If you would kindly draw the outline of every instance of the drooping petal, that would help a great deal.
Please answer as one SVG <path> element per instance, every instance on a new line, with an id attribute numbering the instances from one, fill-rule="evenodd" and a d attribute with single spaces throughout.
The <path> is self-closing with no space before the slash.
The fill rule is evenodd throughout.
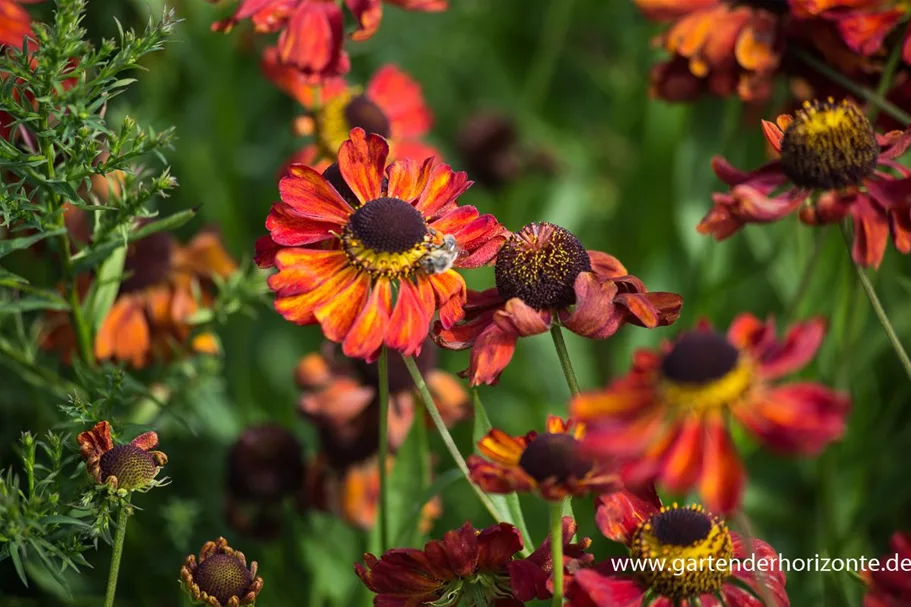
<path id="1" fill-rule="evenodd" d="M 335 296 L 318 307 L 314 311 L 314 315 L 327 339 L 340 343 L 344 341 L 357 317 L 362 310 L 367 300 L 370 287 L 370 276 L 364 272 L 360 272 L 355 277 L 345 288 L 336 292 Z"/>
<path id="2" fill-rule="evenodd" d="M 95 339 L 94 350 L 95 356 L 99 359 L 115 358 L 116 360 L 129 362 L 134 368 L 141 368 L 145 363 L 150 349 L 150 332 L 141 301 L 129 295 L 118 298 L 110 311 L 102 322 Z"/>
<path id="3" fill-rule="evenodd" d="M 760 372 L 766 379 L 775 379 L 787 374 L 799 371 L 813 359 L 821 344 L 826 332 L 826 322 L 824 318 L 818 317 L 801 323 L 797 323 L 791 327 L 783 342 L 769 344 L 764 348 L 756 352 L 760 358 Z"/>
<path id="4" fill-rule="evenodd" d="M 436 305 L 439 310 L 440 323 L 444 329 L 450 329 L 458 322 L 464 318 L 464 307 L 467 297 L 467 287 L 461 275 L 453 271 L 448 271 L 440 274 L 434 274 L 423 280 L 428 280 L 436 297 Z"/>
<path id="5" fill-rule="evenodd" d="M 618 290 L 616 284 L 612 281 L 602 281 L 592 272 L 582 272 L 576 277 L 574 287 L 576 298 L 575 309 L 570 313 L 562 313 L 561 318 L 566 328 L 580 335 L 594 339 L 604 339 L 614 334 L 622 324 L 623 316 L 617 312 L 614 300 Z"/>
<path id="6" fill-rule="evenodd" d="M 851 208 L 851 214 L 854 226 L 854 239 L 852 249 L 852 258 L 859 266 L 878 268 L 883 258 L 890 234 L 888 220 L 883 211 L 876 208 L 865 194 L 858 193 L 855 201 Z"/>
<path id="7" fill-rule="evenodd" d="M 392 311 L 392 290 L 390 281 L 386 279 L 379 279 L 374 285 L 368 300 L 361 310 L 344 341 L 342 347 L 344 355 L 353 358 L 368 358 L 381 347 L 387 332 Z"/>
<path id="8" fill-rule="evenodd" d="M 539 311 L 532 308 L 518 298 L 511 298 L 506 303 L 503 309 L 494 313 L 494 322 L 507 332 L 514 333 L 521 338 L 545 333 L 550 329 L 551 321 L 551 313 L 547 311 Z"/>
<path id="9" fill-rule="evenodd" d="M 483 384 L 494 384 L 513 356 L 518 336 L 513 332 L 505 331 L 497 324 L 491 322 L 478 336 L 472 348 L 468 375 L 472 386 Z"/>
<path id="10" fill-rule="evenodd" d="M 278 44 L 279 57 L 283 63 L 293 65 L 309 73 L 320 74 L 337 66 L 341 62 L 344 20 L 341 9 L 335 2 L 301 2 L 279 37 Z"/>
<path id="11" fill-rule="evenodd" d="M 906 14 L 905 9 L 895 8 L 890 10 L 876 11 L 847 11 L 836 19 L 836 25 L 844 41 L 853 51 L 866 56 L 872 55 L 882 47 L 885 36 L 900 22 Z"/>
<path id="12" fill-rule="evenodd" d="M 362 41 L 371 38 L 375 33 L 379 27 L 382 17 L 382 4 L 381 0 L 345 0 L 346 5 L 354 16 L 358 23 L 358 29 L 350 35 L 354 41 Z"/>
<path id="13" fill-rule="evenodd" d="M 430 318 L 426 312 L 422 298 L 416 285 L 407 279 L 399 282 L 398 298 L 390 320 L 385 342 L 388 347 L 401 353 L 406 356 L 410 356 L 416 353 L 421 346 L 428 333 Z"/>
<path id="14" fill-rule="evenodd" d="M 730 513 L 738 508 L 742 497 L 745 480 L 745 472 L 725 422 L 721 415 L 715 415 L 706 421 L 703 463 L 700 482 L 700 491 L 707 509 L 717 513 Z"/>
<path id="15" fill-rule="evenodd" d="M 699 478 L 703 461 L 704 425 L 700 415 L 687 415 L 683 420 L 670 446 L 664 454 L 659 480 L 672 492 L 681 493 L 687 492 Z"/>
<path id="16" fill-rule="evenodd" d="M 257 239 L 254 246 L 254 260 L 257 266 L 264 269 L 274 267 L 275 263 L 275 257 L 279 250 L 281 250 L 282 246 L 274 242 L 271 237 L 267 235 Z"/>
<path id="17" fill-rule="evenodd" d="M 604 252 L 588 250 L 587 251 L 591 265 L 591 270 L 602 282 L 611 279 L 627 275 L 628 272 L 624 265 L 615 257 Z"/>
<path id="18" fill-rule="evenodd" d="M 157 446 L 159 441 L 157 433 L 151 431 L 142 434 L 133 439 L 130 444 L 147 452 Z"/>
<path id="19" fill-rule="evenodd" d="M 287 205 L 287 213 L 294 213 L 301 217 L 342 226 L 347 222 L 349 216 L 353 211 L 349 204 L 341 197 L 323 176 L 312 168 L 302 165 L 292 165 L 289 169 L 289 173 L 279 181 L 279 189 L 282 201 Z"/>
<path id="20" fill-rule="evenodd" d="M 385 166 L 389 151 L 388 145 L 385 139 L 373 133 L 368 134 L 361 128 L 351 129 L 348 140 L 341 145 L 338 154 L 338 162 L 341 173 L 345 181 L 362 204 L 381 197 Z"/>
<path id="21" fill-rule="evenodd" d="M 523 542 L 521 534 L 513 525 L 506 523 L 500 523 L 495 526 L 483 530 L 478 537 L 478 552 L 477 567 L 479 571 L 492 572 L 499 572 L 523 547 Z"/>

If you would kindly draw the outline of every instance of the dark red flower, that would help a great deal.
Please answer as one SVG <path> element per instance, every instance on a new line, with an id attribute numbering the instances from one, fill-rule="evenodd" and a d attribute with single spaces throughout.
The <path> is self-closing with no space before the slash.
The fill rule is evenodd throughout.
<path id="1" fill-rule="evenodd" d="M 911 607 L 911 573 L 904 569 L 902 563 L 911 561 L 911 533 L 894 533 L 890 541 L 892 552 L 883 556 L 878 559 L 878 567 L 876 571 L 870 570 L 864 573 L 869 583 L 869 588 L 863 603 L 863 607 Z"/>

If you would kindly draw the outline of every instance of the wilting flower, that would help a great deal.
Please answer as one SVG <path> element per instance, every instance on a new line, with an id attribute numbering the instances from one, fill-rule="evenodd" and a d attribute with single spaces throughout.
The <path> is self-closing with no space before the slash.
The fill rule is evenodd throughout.
<path id="1" fill-rule="evenodd" d="M 893 552 L 879 558 L 880 568 L 876 571 L 865 571 L 864 575 L 870 585 L 863 603 L 863 607 L 911 607 L 911 573 L 905 570 L 903 563 L 911 561 L 911 533 L 894 533 L 889 543 Z M 896 569 L 895 564 L 901 565 Z"/>
<path id="2" fill-rule="evenodd" d="M 238 607 L 244 605 L 253 605 L 263 585 L 263 579 L 257 575 L 258 564 L 253 560 L 248 568 L 244 554 L 231 548 L 225 538 L 220 537 L 215 541 L 205 542 L 199 554 L 199 558 L 193 555 L 188 555 L 180 572 L 180 579 L 187 594 L 194 600 L 213 607 Z"/>
<path id="3" fill-rule="evenodd" d="M 322 352 L 310 354 L 301 359 L 296 370 L 296 381 L 304 391 L 299 402 L 300 411 L 315 424 L 320 436 L 321 449 L 333 467 L 341 468 L 374 454 L 378 449 L 379 410 L 377 365 L 358 359 L 348 359 L 340 355 L 335 344 L 327 343 Z M 437 349 L 432 343 L 426 343 L 415 361 L 424 378 L 444 421 L 450 427 L 471 414 L 467 392 L 454 376 L 436 367 Z M 415 389 L 412 379 L 400 357 L 390 357 L 388 363 L 389 398 L 388 446 L 394 452 L 405 440 L 415 416 Z"/>
<path id="4" fill-rule="evenodd" d="M 489 493 L 503 493 L 536 491 L 547 500 L 559 501 L 569 496 L 579 497 L 592 492 L 600 494 L 614 490 L 621 485 L 615 468 L 607 466 L 604 462 L 597 462 L 582 452 L 580 441 L 584 435 L 584 427 L 570 420 L 565 421 L 553 415 L 547 418 L 547 432 L 539 434 L 533 430 L 524 436 L 513 437 L 498 429 L 491 430 L 478 443 L 478 449 L 484 457 L 472 455 L 467 461 L 472 481 Z"/>
<path id="5" fill-rule="evenodd" d="M 788 607 L 789 603 L 785 588 L 785 577 L 777 563 L 778 555 L 770 545 L 759 539 L 743 537 L 729 530 L 724 522 L 698 505 L 663 507 L 652 489 L 651 495 L 637 495 L 626 490 L 600 497 L 596 517 L 599 528 L 607 538 L 627 545 L 632 559 L 649 561 L 634 572 L 618 570 L 611 561 L 576 572 L 567 587 L 568 604 L 573 607 L 605 607 L 650 605 L 654 607 L 670 607 L 683 604 L 724 605 L 731 607 L 751 607 L 761 604 L 771 607 Z M 752 557 L 759 564 L 755 567 L 740 567 L 740 560 Z"/>
<path id="6" fill-rule="evenodd" d="M 303 74 L 316 80 L 345 74 L 350 68 L 350 60 L 343 47 L 345 33 L 343 12 L 339 2 L 322 0 L 241 0 L 235 14 L 229 19 L 215 23 L 212 27 L 217 31 L 230 31 L 238 22 L 249 19 L 258 33 L 280 32 L 277 49 L 280 62 L 295 67 Z M 379 27 L 382 16 L 382 0 L 345 0 L 345 4 L 357 21 L 358 28 L 350 36 L 356 41 L 369 39 Z M 423 11 L 441 11 L 447 8 L 448 0 L 385 0 L 406 10 Z"/>
<path id="7" fill-rule="evenodd" d="M 792 326 L 784 340 L 777 339 L 773 320 L 764 323 L 749 313 L 736 317 L 726 336 L 704 325 L 682 335 L 659 350 L 641 350 L 635 353 L 632 370 L 602 391 L 581 394 L 572 402 L 572 415 L 588 427 L 583 446 L 591 455 L 616 457 L 625 463 L 624 480 L 636 486 L 656 479 L 670 490 L 683 493 L 697 485 L 707 506 L 715 512 L 730 512 L 739 505 L 744 484 L 744 471 L 730 435 L 730 418 L 737 420 L 767 446 L 787 454 L 816 454 L 843 434 L 850 405 L 849 397 L 814 382 L 798 382 L 775 385 L 777 380 L 806 366 L 813 358 L 825 335 L 824 321 L 815 319 Z"/>
<path id="8" fill-rule="evenodd" d="M 156 432 L 147 432 L 138 436 L 127 444 L 115 445 L 112 439 L 110 423 L 106 421 L 97 423 L 91 430 L 80 433 L 76 438 L 88 472 L 97 483 L 110 485 L 113 489 L 131 491 L 145 488 L 151 483 L 168 460 L 163 452 L 151 450 L 159 444 Z"/>
<path id="9" fill-rule="evenodd" d="M 319 323 L 325 336 L 341 345 L 345 356 L 375 360 L 382 344 L 407 356 L 418 354 L 428 333 L 430 321 L 437 311 L 444 326 L 449 327 L 462 318 L 466 292 L 465 281 L 452 267 L 477 267 L 490 261 L 504 238 L 504 229 L 492 215 L 480 215 L 474 207 L 457 205 L 457 198 L 471 185 L 464 173 L 455 173 L 448 165 L 399 160 L 386 168 L 389 147 L 383 138 L 355 128 L 340 149 L 338 163 L 321 174 L 306 166 L 294 165 L 279 185 L 282 201 L 275 204 L 266 222 L 270 235 L 257 241 L 257 263 L 262 267 L 278 266 L 279 272 L 269 278 L 269 286 L 276 292 L 275 309 L 289 321 L 302 325 Z M 312 244 L 321 248 L 302 248 Z"/>
<path id="10" fill-rule="evenodd" d="M 465 523 L 460 529 L 447 532 L 442 539 L 428 542 L 423 549 L 391 549 L 379 558 L 371 554 L 365 554 L 364 564 L 355 564 L 356 572 L 366 586 L 375 593 L 374 604 L 378 607 L 388 605 L 454 607 L 464 598 L 481 599 L 493 607 L 518 607 L 535 598 L 547 598 L 551 595 L 546 583 L 553 566 L 550 556 L 550 538 L 528 559 L 514 558 L 523 546 L 521 535 L 513 525 L 501 523 L 481 531 L 475 530 L 470 523 Z M 576 544 L 569 543 L 576 527 L 571 519 L 563 518 L 564 567 L 574 571 L 591 559 L 583 551 L 591 542 L 586 538 Z"/>
<path id="11" fill-rule="evenodd" d="M 305 484 L 305 471 L 302 446 L 288 430 L 274 423 L 252 425 L 245 429 L 230 448 L 227 460 L 227 483 L 226 516 L 232 527 L 244 533 L 265 538 L 273 537 L 281 531 L 282 501 L 298 495 Z"/>
<path id="12" fill-rule="evenodd" d="M 713 194 L 714 206 L 698 226 L 699 233 L 709 234 L 719 241 L 731 236 L 748 223 L 766 223 L 779 220 L 801 207 L 800 220 L 809 225 L 836 223 L 850 216 L 854 225 L 853 259 L 860 265 L 878 267 L 890 237 L 898 250 L 907 254 L 911 248 L 911 172 L 895 161 L 911 144 L 911 130 L 876 134 L 868 120 L 854 103 L 846 100 L 837 103 L 830 99 L 824 102 L 806 102 L 795 116 L 781 115 L 774 123 L 763 121 L 763 130 L 767 140 L 779 157 L 749 173 L 737 170 L 719 156 L 713 159 L 712 166 L 719 178 L 731 188 L 729 192 Z"/>
<path id="13" fill-rule="evenodd" d="M 464 321 L 455 325 L 438 322 L 434 328 L 434 340 L 443 347 L 457 350 L 472 348 L 468 377 L 472 385 L 495 383 L 512 358 L 518 338 L 547 332 L 557 318 L 568 329 L 584 337 L 603 339 L 610 337 L 624 324 L 631 323 L 650 328 L 671 324 L 678 318 L 683 298 L 673 293 L 648 292 L 641 280 L 628 274 L 624 266 L 615 258 L 605 253 L 586 250 L 575 235 L 561 227 L 545 222 L 528 224 L 508 239 L 497 254 L 495 273 L 496 287 L 483 292 L 469 292 Z"/>
<path id="14" fill-rule="evenodd" d="M 649 18 L 672 23 L 658 41 L 671 55 L 671 59 L 653 68 L 652 77 L 653 92 L 660 97 L 673 101 L 687 101 L 705 92 L 720 96 L 736 94 L 745 101 L 763 101 L 771 94 L 773 79 L 779 68 L 785 44 L 784 19 L 789 10 L 788 0 L 747 0 L 743 2 L 729 2 L 725 0 L 634 0 Z"/>
<path id="15" fill-rule="evenodd" d="M 33 31 L 31 25 L 32 20 L 29 14 L 20 4 L 38 2 L 42 0 L 0 0 L 0 47 L 8 45 L 18 49 L 22 48 L 24 37 L 33 36 Z"/>
<path id="16" fill-rule="evenodd" d="M 227 276 L 236 269 L 236 264 L 224 249 L 218 236 L 211 231 L 198 234 L 187 246 L 180 245 L 168 232 L 157 232 L 129 245 L 118 295 L 111 309 L 100 325 L 94 344 L 94 354 L 99 360 L 114 359 L 142 369 L 156 356 L 168 360 L 175 355 L 176 346 L 187 344 L 193 351 L 203 353 L 218 353 L 218 343 L 212 333 L 193 334 L 190 318 L 199 308 L 212 300 L 211 288 L 213 278 Z M 75 343 L 75 336 L 66 314 L 52 314 L 48 320 L 48 327 L 42 338 L 42 346 L 51 349 L 58 349 L 68 361 Z M 83 281 L 84 290 L 88 291 L 88 281 Z"/>
<path id="17" fill-rule="evenodd" d="M 367 532 L 375 526 L 379 509 L 380 486 L 378 457 L 374 456 L 339 468 L 332 466 L 325 454 L 320 453 L 308 467 L 308 484 L 306 490 L 306 504 L 318 510 L 331 513 L 344 522 Z M 432 528 L 434 523 L 442 514 L 442 500 L 436 496 L 421 507 L 417 522 L 417 529 L 423 533 L 428 533 Z M 387 460 L 387 470 L 391 472 L 394 462 L 394 456 L 389 456 Z"/>
<path id="18" fill-rule="evenodd" d="M 437 150 L 421 141 L 431 128 L 432 115 L 424 100 L 420 85 L 407 74 L 393 65 L 386 65 L 375 73 L 365 88 L 349 85 L 341 78 L 330 79 L 319 86 L 312 86 L 295 70 L 279 63 L 276 49 L 270 47 L 264 54 L 263 69 L 272 82 L 293 97 L 307 110 L 309 115 L 299 118 L 294 125 L 299 135 L 312 135 L 315 141 L 296 154 L 290 162 L 305 164 L 321 171 L 337 160 L 338 150 L 353 128 L 361 128 L 366 131 L 386 138 L 389 145 L 389 160 L 408 158 L 420 162 L 432 157 L 440 159 L 441 155 Z"/>
<path id="19" fill-rule="evenodd" d="M 909 14 L 908 5 L 890 0 L 790 0 L 793 12 L 800 17 L 812 16 L 828 20 L 834 23 L 845 44 L 854 52 L 866 56 L 871 56 L 883 50 L 886 37 L 895 29 L 905 23 Z M 902 50 L 902 58 L 907 63 L 911 62 L 911 37 L 906 29 Z"/>

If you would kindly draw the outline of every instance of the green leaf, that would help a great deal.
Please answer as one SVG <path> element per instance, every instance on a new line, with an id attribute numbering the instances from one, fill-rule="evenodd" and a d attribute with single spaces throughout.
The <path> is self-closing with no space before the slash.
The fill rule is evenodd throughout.
<path id="1" fill-rule="evenodd" d="M 405 441 L 399 449 L 395 458 L 395 465 L 388 479 L 388 500 L 389 512 L 387 516 L 389 538 L 394 538 L 402 535 L 406 535 L 416 527 L 420 519 L 420 511 L 413 517 L 410 505 L 415 504 L 415 496 L 422 493 L 422 470 L 421 457 L 427 455 L 421 453 L 420 443 L 415 429 L 418 424 L 423 423 L 423 418 L 419 415 L 415 420 Z"/>
<path id="2" fill-rule="evenodd" d="M 7 240 L 0 241 L 0 258 L 1 258 L 15 251 L 28 248 L 32 246 L 39 241 L 66 233 L 66 228 L 58 228 L 53 230 L 37 233 L 29 236 Z"/>
<path id="3" fill-rule="evenodd" d="M 9 550 L 9 553 L 14 565 L 16 571 L 24 585 L 28 588 L 28 581 L 19 552 L 21 546 L 16 542 L 11 542 Z"/>
<path id="4" fill-rule="evenodd" d="M 51 291 L 35 290 L 31 295 L 18 299 L 4 301 L 0 301 L 0 314 L 4 314 L 40 310 L 69 310 L 69 305 L 66 300 L 56 293 Z"/>
<path id="5" fill-rule="evenodd" d="M 491 500 L 506 521 L 514 525 L 520 532 L 524 540 L 523 554 L 530 554 L 534 547 L 531 537 L 528 530 L 517 494 L 515 492 L 505 495 L 488 494 Z M 476 389 L 473 392 L 474 414 L 473 441 L 475 445 L 493 428 Z"/>
<path id="6" fill-rule="evenodd" d="M 127 250 L 127 246 L 122 246 L 115 249 L 98 269 L 97 277 L 94 290 L 88 304 L 87 313 L 93 329 L 97 330 L 110 311 L 118 294 L 123 274 Z"/>
<path id="7" fill-rule="evenodd" d="M 90 524 L 74 517 L 62 515 L 50 515 L 41 518 L 39 522 L 45 525 L 55 524 L 60 525 L 73 525 L 87 528 L 91 528 Z"/>
<path id="8" fill-rule="evenodd" d="M 415 497 L 408 500 L 415 505 L 410 509 L 405 508 L 403 512 L 405 521 L 416 521 L 420 518 L 421 512 L 428 502 L 448 488 L 451 484 L 464 478 L 458 468 L 453 468 L 442 473 L 435 479 L 433 483 Z M 407 526 L 402 526 L 398 533 L 391 536 L 394 537 L 393 546 L 399 547 L 407 545 L 409 530 Z"/>
<path id="9" fill-rule="evenodd" d="M 20 286 L 29 284 L 28 280 L 9 271 L 4 268 L 0 267 L 0 287 L 15 288 Z"/>

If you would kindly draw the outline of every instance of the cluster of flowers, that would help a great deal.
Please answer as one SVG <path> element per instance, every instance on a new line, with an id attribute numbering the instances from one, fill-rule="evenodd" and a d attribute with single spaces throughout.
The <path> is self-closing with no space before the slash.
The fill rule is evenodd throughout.
<path id="1" fill-rule="evenodd" d="M 394 462 L 377 459 L 379 417 L 377 361 L 385 350 L 420 360 L 433 385 L 435 404 L 450 424 L 465 417 L 465 392 L 453 379 L 432 369 L 432 348 L 471 349 L 469 366 L 463 373 L 472 386 L 496 383 L 509 364 L 520 338 L 565 328 L 589 339 L 607 339 L 627 324 L 648 328 L 673 325 L 682 310 L 682 296 L 649 289 L 613 255 L 587 250 L 576 236 L 560 226 L 536 221 L 512 232 L 495 218 L 457 200 L 473 183 L 420 141 L 432 122 L 417 84 L 394 66 L 383 67 L 363 90 L 342 80 L 349 67 L 341 5 L 327 0 L 242 0 L 233 17 L 214 26 L 222 32 L 247 19 L 258 32 L 279 32 L 278 45 L 264 51 L 264 72 L 308 111 L 294 126 L 315 140 L 288 164 L 254 256 L 260 267 L 277 269 L 268 279 L 278 314 L 297 325 L 319 325 L 332 350 L 302 359 L 296 376 L 304 392 L 299 408 L 320 430 L 322 452 L 306 474 L 297 443 L 274 426 L 247 432 L 232 450 L 229 516 L 239 527 L 260 528 L 261 512 L 249 518 L 246 505 L 261 508 L 302 490 L 306 500 L 365 528 L 376 520 L 377 470 Z M 798 323 L 779 339 L 774 322 L 743 313 L 723 332 L 703 322 L 666 343 L 634 353 L 631 370 L 602 389 L 573 395 L 570 420 L 548 418 L 545 432 L 514 436 L 494 428 L 478 444 L 479 454 L 468 458 L 471 481 L 487 493 L 535 492 L 548 502 L 596 494 L 598 527 L 606 537 L 626 545 L 632 557 L 730 560 L 755 554 L 774 561 L 777 553 L 762 540 L 736 535 L 720 518 L 739 509 L 747 476 L 730 433 L 735 421 L 771 450 L 794 455 L 815 455 L 843 435 L 850 398 L 816 382 L 782 380 L 810 364 L 826 335 L 825 321 L 817 318 Z M 379 557 L 368 554 L 355 571 L 380 605 L 456 605 L 465 598 L 501 607 L 551 597 L 558 577 L 565 580 L 565 598 L 575 607 L 652 604 L 753 605 L 789 605 L 783 574 L 724 569 L 624 571 L 586 555 L 587 538 L 574 543 L 575 521 L 563 519 L 562 536 L 521 558 L 526 538 L 506 522 L 480 531 L 468 524 L 419 549 L 392 549 Z M 860 266 L 878 266 L 890 237 L 899 251 L 911 252 L 911 172 L 896 161 L 911 143 L 911 130 L 879 134 L 857 104 L 836 88 L 839 99 L 814 100 L 761 126 L 776 159 L 747 173 L 718 158 L 712 168 L 728 186 L 697 228 L 721 241 L 748 224 L 776 221 L 795 212 L 809 225 L 854 221 L 853 257 Z M 856 0 L 637 0 L 649 17 L 674 21 L 660 41 L 672 57 L 652 74 L 655 93 L 683 101 L 705 92 L 764 102 L 777 76 L 801 74 L 787 66 L 788 50 L 813 53 L 860 80 L 881 67 L 887 35 L 903 21 L 908 9 L 888 2 Z M 137 285 L 127 280 L 95 345 L 96 355 L 142 366 L 160 343 L 188 340 L 186 287 L 233 267 L 215 240 L 194 242 L 209 252 L 186 254 L 165 237 L 136 242 L 127 263 L 167 262 L 165 267 L 136 267 Z M 77 439 L 91 477 L 119 492 L 146 489 L 166 462 L 153 432 L 116 446 L 106 421 Z M 252 604 L 264 582 L 221 537 L 187 559 L 180 576 L 192 598 L 218 607 Z M 414 395 L 400 368 L 390 374 L 389 440 L 394 452 L 415 419 Z M 911 605 L 911 578 L 872 573 L 867 605 Z M 377 30 L 382 9 L 381 0 L 345 0 L 357 23 L 351 39 L 364 40 Z M 697 490 L 711 514 L 699 506 L 662 506 L 654 487 L 680 493 Z M 494 285 L 486 291 L 470 291 L 458 270 L 493 265 Z M 397 0 L 390 2 L 414 10 L 444 10 L 442 0 Z M 911 554 L 908 535 L 895 536 L 894 551 Z M 429 522 L 439 506 L 431 503 L 423 512 Z M 68 343 L 65 332 L 50 342 Z"/>

